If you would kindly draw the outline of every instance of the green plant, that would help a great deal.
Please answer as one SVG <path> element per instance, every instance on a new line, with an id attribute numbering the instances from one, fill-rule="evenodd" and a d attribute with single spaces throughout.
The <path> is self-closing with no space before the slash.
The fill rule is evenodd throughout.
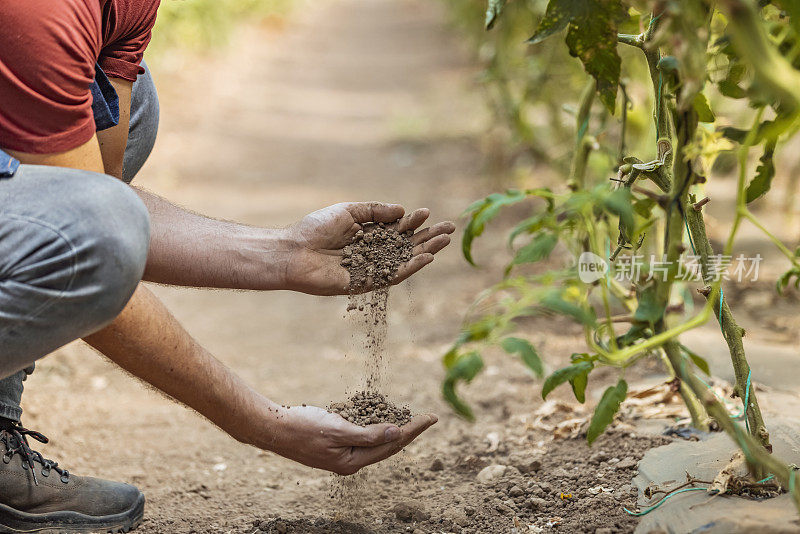
<path id="1" fill-rule="evenodd" d="M 564 34 L 567 49 L 586 73 L 576 108 L 570 165 L 550 164 L 563 178 L 563 188 L 518 188 L 490 195 L 469 206 L 462 246 L 465 258 L 473 265 L 472 243 L 499 212 L 512 204 L 531 203 L 533 211 L 511 230 L 508 241 L 513 253 L 502 281 L 480 294 L 462 333 L 443 359 L 447 372 L 442 393 L 461 416 L 474 417 L 469 407 L 457 394 L 457 383 L 471 381 L 483 368 L 482 351 L 493 344 L 519 357 L 536 375 L 544 374 L 535 346 L 517 334 L 525 317 L 543 314 L 564 315 L 583 326 L 587 352 L 573 355 L 571 364 L 550 374 L 543 383 L 543 397 L 562 384 L 569 383 L 577 400 L 583 403 L 589 376 L 599 366 L 619 369 L 618 383 L 605 391 L 592 418 L 587 437 L 590 443 L 610 424 L 626 394 L 625 370 L 641 357 L 660 357 L 672 374 L 697 428 L 707 429 L 712 418 L 739 443 L 756 478 L 772 472 L 800 507 L 800 489 L 792 481 L 797 474 L 773 456 L 742 344 L 743 330 L 738 326 L 724 296 L 719 259 L 730 257 L 738 230 L 745 220 L 756 226 L 785 255 L 789 268 L 778 281 L 779 291 L 800 279 L 800 251 L 791 251 L 754 216 L 747 204 L 768 193 L 775 172 L 773 159 L 780 142 L 793 136 L 800 126 L 800 7 L 789 0 L 750 2 L 746 0 L 661 0 L 626 4 L 619 0 L 550 0 L 542 14 L 538 2 L 511 1 L 505 14 L 503 0 L 489 0 L 485 28 L 517 36 L 521 20 L 531 33 L 526 45 L 516 40 L 517 57 L 549 56 L 554 36 Z M 736 379 L 734 393 L 743 400 L 747 431 L 740 428 L 695 372 L 709 370 L 703 358 L 679 342 L 679 336 L 714 317 L 729 348 Z M 708 199 L 697 199 L 717 157 L 723 152 L 735 152 L 739 169 L 734 220 L 721 256 L 714 251 L 707 236 L 702 209 Z M 518 109 L 533 106 L 529 101 L 560 97 L 518 87 L 547 74 L 548 63 L 538 64 L 545 71 L 520 75 L 504 72 L 532 62 L 508 64 L 493 56 L 488 68 L 504 71 L 485 77 L 486 84 L 517 87 L 514 97 L 503 103 L 512 131 L 525 130 Z M 558 244 L 577 257 L 590 252 L 612 270 L 590 272 L 591 280 L 581 279 L 580 265 L 533 274 L 520 268 L 546 259 Z M 690 301 L 684 277 L 690 252 L 701 277 L 699 291 L 707 300 L 700 312 L 688 318 L 674 318 Z M 632 105 L 631 88 L 649 88 L 653 126 L 649 134 L 637 123 L 639 142 L 630 143 L 632 118 L 646 114 Z M 624 285 L 612 276 L 613 269 L 646 252 L 654 258 Z M 751 177 L 750 152 L 759 148 L 759 161 Z M 463 2 L 457 12 L 477 8 L 476 2 Z M 568 98 L 577 92 L 563 89 L 560 98 Z M 506 44 L 495 56 L 513 48 Z M 616 330 L 627 322 L 627 331 Z"/>

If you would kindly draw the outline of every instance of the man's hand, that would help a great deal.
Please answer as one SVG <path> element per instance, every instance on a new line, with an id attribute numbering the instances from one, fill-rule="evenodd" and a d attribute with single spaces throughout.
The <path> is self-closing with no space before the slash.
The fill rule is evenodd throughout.
<path id="1" fill-rule="evenodd" d="M 350 281 L 348 271 L 340 265 L 343 248 L 351 243 L 356 233 L 364 223 L 373 222 L 395 223 L 395 228 L 401 233 L 411 230 L 415 232 L 411 239 L 414 246 L 412 259 L 401 266 L 392 281 L 393 285 L 399 283 L 433 261 L 433 255 L 441 250 L 450 243 L 450 235 L 455 229 L 453 222 L 442 222 L 422 230 L 416 231 L 428 218 L 429 210 L 419 209 L 403 217 L 404 209 L 401 205 L 372 202 L 359 203 L 341 203 L 313 212 L 287 229 L 291 241 L 297 244 L 287 264 L 286 280 L 288 287 L 306 293 L 320 295 L 334 295 L 347 294 Z"/>
<path id="2" fill-rule="evenodd" d="M 418 415 L 401 428 L 390 424 L 377 424 L 363 427 L 352 424 L 336 414 L 311 406 L 279 408 L 278 423 L 279 432 L 269 437 L 266 443 L 256 439 L 253 444 L 305 465 L 330 471 L 343 475 L 353 474 L 363 467 L 383 460 L 399 452 L 425 430 L 439 420 L 435 415 Z"/>

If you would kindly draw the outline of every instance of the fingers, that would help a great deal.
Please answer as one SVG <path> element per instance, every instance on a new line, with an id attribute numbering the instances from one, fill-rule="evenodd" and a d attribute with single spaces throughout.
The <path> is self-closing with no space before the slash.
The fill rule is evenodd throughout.
<path id="1" fill-rule="evenodd" d="M 348 203 L 344 205 L 345 209 L 351 214 L 356 223 L 379 222 L 390 223 L 396 221 L 402 217 L 405 211 L 401 205 L 376 202 L 357 202 L 355 203 Z"/>
<path id="2" fill-rule="evenodd" d="M 396 229 L 399 233 L 403 233 L 409 230 L 415 230 L 423 224 L 430 214 L 430 210 L 426 208 L 420 208 L 402 218 L 398 223 Z"/>
<path id="3" fill-rule="evenodd" d="M 425 252 L 415 256 L 409 261 L 402 265 L 390 282 L 394 285 L 398 284 L 421 269 L 426 265 L 432 262 L 434 258 L 433 254 Z"/>
<path id="4" fill-rule="evenodd" d="M 413 248 L 413 254 L 417 255 L 425 253 L 435 254 L 447 246 L 450 242 L 450 237 L 447 235 L 439 235 Z"/>
<path id="5" fill-rule="evenodd" d="M 419 231 L 412 236 L 411 240 L 413 245 L 418 245 L 439 235 L 446 234 L 452 234 L 455 230 L 455 225 L 449 221 L 444 221 Z"/>
<path id="6" fill-rule="evenodd" d="M 438 417 L 433 414 L 417 415 L 408 423 L 400 428 L 401 434 L 400 438 L 394 441 L 377 446 L 371 447 L 354 447 L 351 461 L 351 465 L 355 468 L 360 468 L 383 460 L 399 452 L 424 431 L 438 421 Z"/>

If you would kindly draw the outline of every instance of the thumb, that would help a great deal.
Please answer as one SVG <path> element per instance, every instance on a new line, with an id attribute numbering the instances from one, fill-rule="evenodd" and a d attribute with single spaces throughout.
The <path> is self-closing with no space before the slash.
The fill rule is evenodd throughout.
<path id="1" fill-rule="evenodd" d="M 347 440 L 346 446 L 369 447 L 373 447 L 378 446 L 398 440 L 402 434 L 401 430 L 396 425 L 385 423 L 383 424 L 375 424 L 364 427 L 353 425 L 357 429 L 342 438 Z"/>

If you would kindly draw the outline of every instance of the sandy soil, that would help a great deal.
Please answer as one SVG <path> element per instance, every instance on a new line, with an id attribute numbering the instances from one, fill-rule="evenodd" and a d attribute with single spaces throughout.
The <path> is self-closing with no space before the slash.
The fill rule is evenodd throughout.
<path id="1" fill-rule="evenodd" d="M 485 270 L 469 268 L 454 245 L 411 282 L 391 291 L 387 352 L 390 398 L 417 411 L 438 411 L 442 420 L 395 460 L 366 472 L 361 490 L 349 490 L 350 502 L 362 502 L 356 513 L 330 491 L 338 486 L 330 475 L 239 444 L 196 415 L 136 382 L 78 342 L 45 359 L 28 383 L 24 401 L 26 425 L 46 433 L 53 441 L 41 451 L 77 473 L 131 481 L 147 495 L 146 520 L 138 530 L 145 533 L 313 532 L 316 522 L 340 518 L 345 532 L 509 532 L 516 518 L 554 528 L 566 518 L 562 531 L 627 532 L 636 524 L 619 510 L 636 461 L 653 442 L 646 438 L 629 439 L 624 450 L 607 437 L 591 450 L 576 439 L 552 446 L 544 434 L 526 427 L 539 404 L 539 388 L 518 363 L 497 353 L 466 394 L 475 407 L 479 422 L 471 426 L 455 417 L 439 398 L 440 356 L 457 335 L 462 311 L 480 289 L 498 278 L 504 257 L 481 242 Z M 454 219 L 469 202 L 491 190 L 480 146 L 481 96 L 472 84 L 474 70 L 435 3 L 422 0 L 338 0 L 313 3 L 278 31 L 274 27 L 244 29 L 227 50 L 204 62 L 175 55 L 153 68 L 161 95 L 162 123 L 155 152 L 137 182 L 195 211 L 259 225 L 286 225 L 307 212 L 338 201 L 378 199 L 431 208 L 433 219 Z M 159 287 L 155 290 L 194 336 L 256 387 L 280 403 L 327 405 L 357 385 L 363 371 L 354 324 L 345 315 L 346 298 L 319 298 L 285 292 L 260 293 L 187 290 Z M 551 367 L 582 345 L 576 329 L 565 322 L 545 319 L 532 322 L 530 331 Z M 615 473 L 619 462 L 628 470 L 611 477 L 619 496 L 586 494 L 598 472 Z M 489 464 L 513 466 L 501 478 L 483 484 L 475 476 Z M 559 479 L 541 486 L 542 477 L 529 465 L 537 459 Z M 598 506 L 605 510 L 597 517 L 585 512 Z M 326 521 L 317 531 L 331 531 Z"/>

